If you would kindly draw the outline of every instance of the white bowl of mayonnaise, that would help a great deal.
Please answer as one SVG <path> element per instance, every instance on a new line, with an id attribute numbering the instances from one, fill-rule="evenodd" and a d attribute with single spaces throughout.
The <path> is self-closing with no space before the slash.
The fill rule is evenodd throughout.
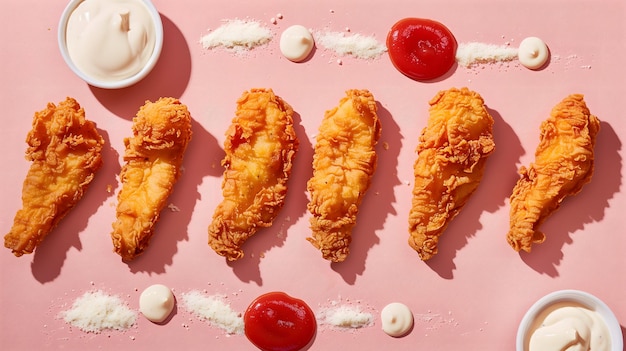
<path id="1" fill-rule="evenodd" d="M 623 338 L 620 324 L 611 310 L 603 301 L 588 293 L 577 290 L 560 290 L 546 295 L 533 304 L 522 319 L 517 332 L 516 351 L 571 350 L 616 351 L 623 351 Z"/>
<path id="2" fill-rule="evenodd" d="M 160 15 L 150 0 L 71 0 L 63 11 L 58 28 L 58 44 L 63 58 L 72 71 L 83 80 L 92 86 L 108 89 L 117 89 L 131 86 L 144 78 L 152 71 L 160 56 L 163 44 L 163 27 Z"/>

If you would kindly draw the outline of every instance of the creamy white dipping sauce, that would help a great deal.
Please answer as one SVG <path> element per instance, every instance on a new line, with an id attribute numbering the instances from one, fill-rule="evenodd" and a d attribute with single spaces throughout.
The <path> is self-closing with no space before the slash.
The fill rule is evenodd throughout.
<path id="1" fill-rule="evenodd" d="M 104 81 L 114 81 L 126 79 L 138 73 L 147 63 L 154 49 L 156 40 L 155 27 L 149 11 L 145 4 L 139 0 L 85 0 L 79 4 L 69 17 L 66 29 L 66 42 L 69 55 L 73 63 L 86 75 Z"/>
<path id="2" fill-rule="evenodd" d="M 408 306 L 404 305 L 405 304 L 394 302 L 396 303 L 391 303 L 385 306 L 381 312 L 382 329 L 387 334 L 394 337 L 399 337 L 408 333 L 412 328 L 414 321 L 412 313 Z"/>
<path id="3" fill-rule="evenodd" d="M 542 67 L 547 61 L 549 57 L 549 51 L 547 46 L 540 38 L 534 37 L 527 37 L 521 41 L 518 50 L 518 58 L 521 64 L 526 67 L 530 69 L 538 69 Z"/>
<path id="4" fill-rule="evenodd" d="M 311 52 L 314 46 L 314 39 L 310 31 L 305 27 L 301 25 L 292 25 L 283 32 L 280 39 L 280 49 L 282 54 L 288 59 L 294 62 L 300 62 L 306 59 Z"/>
<path id="5" fill-rule="evenodd" d="M 150 286 L 144 290 L 140 296 L 139 304 L 140 306 L 140 312 L 149 320 L 156 323 L 160 323 L 166 320 L 172 312 L 175 304 L 175 300 L 172 291 L 167 286 L 160 284 L 156 284 Z"/>
<path id="6" fill-rule="evenodd" d="M 589 351 L 611 351 L 611 342 L 609 332 L 605 322 L 599 314 L 579 304 L 562 302 L 550 306 L 540 313 L 530 329 L 528 345 L 528 351 Z"/>

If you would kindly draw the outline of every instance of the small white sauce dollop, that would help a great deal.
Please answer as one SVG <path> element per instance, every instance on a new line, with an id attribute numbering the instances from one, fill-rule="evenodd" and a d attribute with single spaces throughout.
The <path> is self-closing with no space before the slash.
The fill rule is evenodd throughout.
<path id="1" fill-rule="evenodd" d="M 542 67 L 547 61 L 549 57 L 549 51 L 547 46 L 544 41 L 539 38 L 535 37 L 527 37 L 520 42 L 518 50 L 518 58 L 521 64 L 526 67 L 530 69 L 538 69 Z"/>
<path id="2" fill-rule="evenodd" d="M 173 310 L 175 301 L 172 291 L 167 286 L 160 284 L 156 284 L 148 287 L 141 293 L 139 301 L 140 311 L 148 320 L 156 323 L 160 323 L 167 319 Z"/>
<path id="3" fill-rule="evenodd" d="M 280 49 L 282 54 L 288 59 L 294 62 L 300 62 L 306 59 L 311 52 L 314 46 L 314 39 L 310 31 L 305 27 L 301 25 L 292 25 L 283 31 L 280 40 Z"/>
<path id="4" fill-rule="evenodd" d="M 79 4 L 69 17 L 66 29 L 66 44 L 69 55 L 74 64 L 86 75 L 104 81 L 114 81 L 126 79 L 139 72 L 145 65 L 149 59 L 154 49 L 156 40 L 155 27 L 149 11 L 145 4 L 140 0 L 85 0 Z"/>
<path id="5" fill-rule="evenodd" d="M 381 312 L 382 329 L 387 334 L 394 337 L 399 337 L 405 335 L 412 328 L 414 321 L 412 313 L 408 306 L 397 302 L 386 305 Z"/>
<path id="6" fill-rule="evenodd" d="M 602 318 L 595 312 L 583 306 L 564 303 L 559 303 L 550 307 L 540 314 L 533 329 L 528 344 L 528 351 L 556 350 L 563 351 L 585 351 L 589 350 L 598 351 L 610 351 L 611 345 L 611 341 L 607 327 Z"/>

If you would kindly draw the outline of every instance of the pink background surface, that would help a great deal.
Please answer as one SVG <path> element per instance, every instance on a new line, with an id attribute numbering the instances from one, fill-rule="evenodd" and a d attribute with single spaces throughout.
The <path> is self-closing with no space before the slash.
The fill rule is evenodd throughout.
<path id="1" fill-rule="evenodd" d="M 77 99 L 105 137 L 104 164 L 84 198 L 32 255 L 16 258 L 6 249 L 0 252 L 0 350 L 52 349 L 191 349 L 254 350 L 244 336 L 226 336 L 222 331 L 196 319 L 180 306 L 167 325 L 155 325 L 140 316 L 135 327 L 125 332 L 84 333 L 56 318 L 77 297 L 94 288 L 122 297 L 135 310 L 140 292 L 152 283 L 164 283 L 178 295 L 193 289 L 227 295 L 233 309 L 242 312 L 257 295 L 278 289 L 305 300 L 314 311 L 334 300 L 355 304 L 374 315 L 375 326 L 353 331 L 319 330 L 311 350 L 339 350 L 348 347 L 362 350 L 513 349 L 517 326 L 528 307 L 545 294 L 559 289 L 580 289 L 598 296 L 612 308 L 623 327 L 626 323 L 625 197 L 623 190 L 626 125 L 624 121 L 626 34 L 626 4 L 622 1 L 392 1 L 317 1 L 303 4 L 287 1 L 154 1 L 164 22 L 165 42 L 161 59 L 149 77 L 133 87 L 116 91 L 94 89 L 75 77 L 62 60 L 56 43 L 57 25 L 65 1 L 5 1 L 0 16 L 0 93 L 4 124 L 0 132 L 2 194 L 0 228 L 6 234 L 20 205 L 21 184 L 30 164 L 23 157 L 34 112 L 69 95 Z M 224 133 L 234 113 L 235 102 L 242 92 L 253 87 L 271 87 L 297 111 L 297 132 L 301 142 L 286 204 L 272 228 L 260 232 L 245 245 L 246 258 L 229 264 L 207 246 L 207 225 L 220 198 Z M 497 151 L 490 157 L 483 182 L 469 203 L 444 234 L 437 257 L 424 264 L 407 244 L 407 218 L 411 200 L 412 170 L 418 136 L 427 119 L 427 103 L 439 90 L 465 86 L 480 93 L 494 116 Z M 360 212 L 348 261 L 329 265 L 309 243 L 306 180 L 310 177 L 313 141 L 325 110 L 334 107 L 348 88 L 368 88 L 379 102 L 383 130 L 379 152 L 379 166 Z M 340 66 L 333 53 L 320 49 L 305 63 L 295 65 L 282 57 L 277 46 L 281 31 L 291 24 L 371 35 L 383 43 L 390 25 L 407 16 L 436 19 L 449 27 L 459 41 L 517 45 L 526 36 L 539 36 L 547 42 L 553 55 L 550 64 L 542 71 L 530 71 L 516 64 L 484 66 L 469 70 L 460 66 L 443 79 L 429 83 L 413 82 L 395 70 L 386 56 L 370 61 L 343 58 Z M 124 138 L 130 134 L 131 119 L 145 100 L 176 96 L 188 105 L 194 119 L 194 135 L 184 162 L 185 171 L 170 200 L 181 212 L 164 210 L 149 251 L 129 265 L 113 253 L 110 239 Z M 577 197 L 568 198 L 543 227 L 549 238 L 529 254 L 517 254 L 506 243 L 510 192 L 517 179 L 517 166 L 532 162 L 540 125 L 554 105 L 570 93 L 583 93 L 589 107 L 602 121 L 596 148 L 596 171 L 592 180 Z M 252 18 L 266 23 L 275 33 L 271 44 L 240 58 L 223 51 L 206 51 L 198 44 L 201 36 L 231 18 Z M 379 310 L 393 300 L 409 305 L 416 317 L 415 327 L 407 337 L 391 338 L 380 330 Z M 275 26 L 269 21 L 280 12 L 285 17 Z"/>

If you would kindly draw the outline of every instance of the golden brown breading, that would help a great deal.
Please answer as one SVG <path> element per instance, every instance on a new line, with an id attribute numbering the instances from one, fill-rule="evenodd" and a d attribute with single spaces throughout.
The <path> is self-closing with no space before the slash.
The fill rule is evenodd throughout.
<path id="1" fill-rule="evenodd" d="M 192 135 L 191 126 L 191 117 L 187 107 L 175 98 L 161 98 L 155 102 L 148 101 L 141 107 L 133 121 L 133 137 L 124 139 L 125 147 L 124 164 L 120 173 L 121 189 L 119 193 L 116 214 L 117 219 L 113 224 L 112 239 L 115 251 L 126 261 L 132 260 L 146 249 L 153 234 L 154 226 L 159 219 L 160 214 L 179 177 L 184 154 Z"/>
<path id="2" fill-rule="evenodd" d="M 56 106 L 50 102 L 45 109 L 36 113 L 33 120 L 32 129 L 28 134 L 26 141 L 29 146 L 26 153 L 26 159 L 33 162 L 24 181 L 22 192 L 22 208 L 17 212 L 12 229 L 5 237 L 5 247 L 11 249 L 15 256 L 31 253 L 58 223 L 80 200 L 96 172 L 102 165 L 101 151 L 105 141 L 97 130 L 94 123 L 85 119 L 85 112 L 73 98 L 68 97 Z"/>
<path id="3" fill-rule="evenodd" d="M 438 240 L 450 222 L 460 211 L 477 188 L 482 178 L 487 157 L 495 150 L 495 146 L 492 131 L 494 121 L 488 112 L 480 95 L 465 88 L 459 89 L 454 88 L 439 92 L 430 102 L 429 116 L 427 127 L 423 129 L 417 149 L 418 156 L 414 166 L 415 182 L 413 192 L 412 207 L 409 214 L 409 245 L 418 252 L 420 258 L 425 261 L 433 257 L 438 251 Z"/>
<path id="4" fill-rule="evenodd" d="M 225 157 L 222 161 L 225 171 L 222 185 L 223 191 L 223 200 L 217 207 L 214 213 L 212 222 L 209 227 L 209 244 L 215 252 L 231 261 L 241 258 L 244 254 L 241 245 L 262 227 L 269 227 L 283 206 L 287 190 L 288 179 L 291 173 L 293 160 L 299 145 L 293 125 L 293 109 L 270 89 L 254 89 L 244 93 L 237 102 L 236 115 L 227 131 L 224 145 Z"/>
<path id="5" fill-rule="evenodd" d="M 513 190 L 510 200 L 510 230 L 507 235 L 507 240 L 513 249 L 530 252 L 532 243 L 542 243 L 546 236 L 537 228 L 559 207 L 565 196 L 577 194 L 592 177 L 594 165 L 594 148 L 597 134 L 600 128 L 600 120 L 591 114 L 584 101 L 583 95 L 574 94 L 567 97 L 553 108 L 549 118 L 541 124 L 540 142 L 535 153 L 535 161 L 527 168 L 522 166 L 519 171 L 521 176 Z"/>
<path id="6" fill-rule="evenodd" d="M 377 158 L 375 147 L 381 135 L 381 125 L 377 115 L 376 103 L 372 94 L 366 90 L 348 90 L 338 106 L 326 112 L 317 134 L 313 163 L 313 175 L 306 185 L 311 198 L 307 207 L 312 215 L 310 219 L 312 236 L 306 239 L 321 251 L 323 258 L 335 262 L 342 262 L 348 257 L 352 233 L 359 207 L 368 188 L 376 168 Z"/>

